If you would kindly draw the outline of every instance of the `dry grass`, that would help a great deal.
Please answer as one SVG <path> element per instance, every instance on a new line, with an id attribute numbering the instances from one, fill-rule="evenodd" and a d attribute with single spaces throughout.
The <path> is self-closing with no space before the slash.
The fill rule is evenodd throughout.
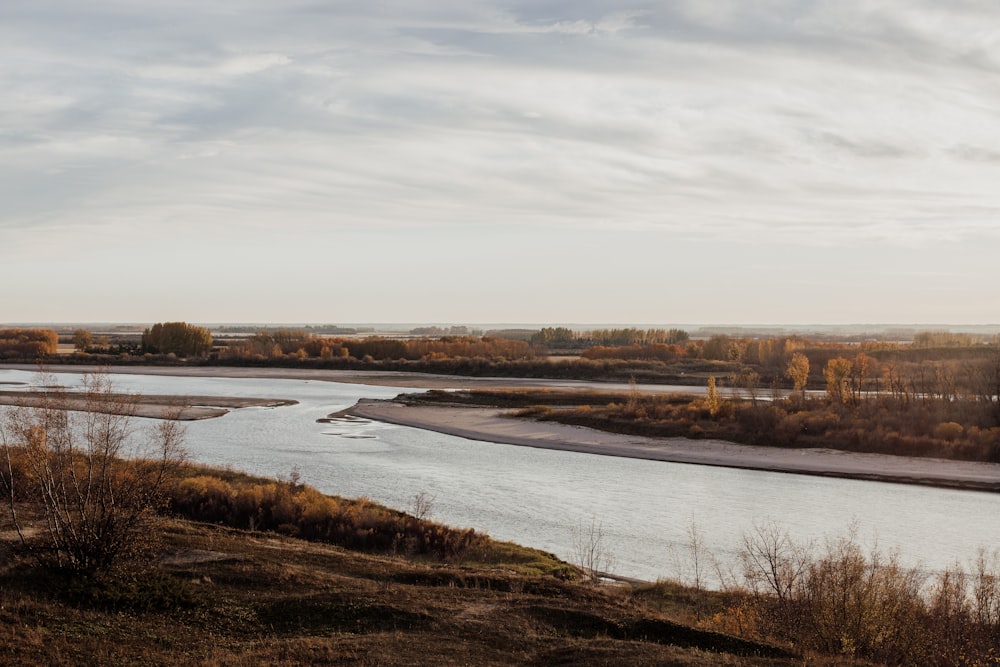
<path id="1" fill-rule="evenodd" d="M 6 664 L 201 665 L 289 665 L 312 664 L 363 665 L 560 665 L 591 664 L 626 665 L 786 665 L 794 662 L 771 647 L 677 624 L 614 589 L 598 589 L 547 577 L 485 567 L 432 566 L 394 558 L 362 554 L 327 545 L 176 520 L 164 520 L 162 527 L 166 558 L 126 575 L 98 580 L 71 578 L 32 568 L 7 544 L 0 573 L 0 661 Z"/>
<path id="2" fill-rule="evenodd" d="M 972 400 L 902 402 L 882 394 L 850 406 L 832 404 L 827 399 L 790 397 L 776 400 L 725 399 L 715 411 L 705 398 L 681 394 L 649 395 L 638 392 L 602 392 L 524 389 L 449 392 L 435 391 L 396 399 L 410 403 L 491 406 L 518 410 L 512 416 L 564 423 L 617 433 L 651 437 L 711 438 L 752 445 L 807 448 L 827 448 L 870 453 L 992 462 L 1000 462 L 1000 426 L 996 426 L 994 415 Z"/>

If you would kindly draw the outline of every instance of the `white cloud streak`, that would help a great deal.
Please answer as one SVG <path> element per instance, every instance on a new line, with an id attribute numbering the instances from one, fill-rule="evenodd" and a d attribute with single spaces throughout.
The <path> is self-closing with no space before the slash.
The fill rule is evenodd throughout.
<path id="1" fill-rule="evenodd" d="M 0 189 L 0 261 L 70 253 L 81 239 L 167 235 L 196 227 L 207 242 L 221 243 L 251 228 L 330 239 L 359 230 L 389 230 L 405 243 L 449 229 L 482 229 L 487 235 L 512 224 L 563 233 L 669 233 L 695 242 L 791 243 L 818 248 L 862 242 L 904 248 L 940 242 L 998 242 L 1000 135 L 995 131 L 1000 89 L 990 83 L 1000 71 L 1000 6 L 968 0 L 943 5 L 927 0 L 680 0 L 665 3 L 551 2 L 263 2 L 10 1 L 0 8 Z"/>

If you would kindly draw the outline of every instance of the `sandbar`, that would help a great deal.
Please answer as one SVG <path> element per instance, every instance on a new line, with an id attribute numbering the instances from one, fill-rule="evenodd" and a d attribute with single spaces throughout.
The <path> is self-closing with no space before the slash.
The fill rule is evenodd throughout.
<path id="1" fill-rule="evenodd" d="M 404 371 L 356 370 L 340 370 L 301 368 L 222 366 L 153 366 L 137 365 L 119 366 L 63 365 L 45 367 L 44 371 L 50 373 L 91 373 L 101 371 L 116 374 L 149 375 L 184 377 L 209 377 L 247 379 L 278 379 L 305 380 L 412 389 L 506 389 L 535 388 L 622 391 L 636 390 L 652 393 L 705 393 L 705 387 L 675 385 L 639 384 L 634 387 L 627 383 L 563 379 L 480 377 L 449 375 Z M 32 372 L 39 371 L 38 367 L 28 364 L 0 364 L 0 369 L 19 370 Z"/>
<path id="2" fill-rule="evenodd" d="M 129 407 L 128 412 L 131 416 L 188 421 L 215 418 L 227 414 L 230 410 L 252 407 L 278 407 L 298 403 L 293 400 L 265 398 L 204 396 L 156 395 L 140 395 L 131 397 L 134 401 Z M 38 407 L 44 405 L 45 397 L 43 393 L 32 391 L 14 391 L 2 390 L 0 394 L 0 405 Z M 59 401 L 59 405 L 69 410 L 81 410 L 87 407 L 86 401 L 69 393 Z M 107 412 L 118 412 L 114 408 L 116 403 L 111 401 Z M 97 401 L 98 407 L 103 403 Z"/>
<path id="3" fill-rule="evenodd" d="M 610 433 L 582 427 L 504 417 L 505 411 L 492 408 L 405 405 L 391 402 L 365 399 L 344 413 L 366 418 L 459 436 L 474 440 L 612 456 L 703 465 L 990 491 L 1000 491 L 1000 464 L 858 453 L 829 449 L 792 449 L 742 445 L 714 439 L 650 438 Z M 111 373 L 178 376 L 309 380 L 379 386 L 427 389 L 522 388 L 629 390 L 629 385 L 601 382 L 523 378 L 482 378 L 408 372 L 211 366 L 185 367 L 131 366 L 72 366 L 46 366 L 46 372 L 82 373 L 103 370 Z M 659 385 L 638 385 L 639 391 L 697 393 L 705 391 L 702 387 Z M 37 371 L 37 366 L 21 364 L 0 364 L 0 368 Z M 159 407 L 174 409 L 175 404 Z"/>
<path id="4" fill-rule="evenodd" d="M 612 433 L 576 426 L 509 417 L 510 411 L 493 408 L 413 405 L 390 401 L 364 399 L 345 412 L 354 416 L 449 434 L 474 440 L 602 455 L 691 464 L 924 485 L 986 491 L 1000 491 L 1000 464 L 872 454 L 813 448 L 792 449 L 742 445 L 713 439 L 653 438 Z"/>

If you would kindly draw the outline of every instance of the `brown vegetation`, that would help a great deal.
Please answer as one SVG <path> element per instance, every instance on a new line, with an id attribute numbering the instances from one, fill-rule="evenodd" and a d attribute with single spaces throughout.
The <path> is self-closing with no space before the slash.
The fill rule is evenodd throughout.
<path id="1" fill-rule="evenodd" d="M 212 348 L 212 337 L 208 329 L 188 324 L 184 322 L 168 322 L 155 324 L 150 328 L 145 330 L 142 335 L 142 347 L 144 351 L 155 354 L 174 355 L 181 357 L 199 357 L 206 356 Z"/>
<path id="2" fill-rule="evenodd" d="M 565 327 L 547 327 L 536 332 L 530 339 L 532 343 L 549 349 L 583 349 L 596 346 L 611 347 L 638 347 L 654 345 L 674 345 L 689 340 L 689 333 L 679 329 L 645 329 L 631 328 L 597 329 L 588 331 L 576 332 Z"/>
<path id="3" fill-rule="evenodd" d="M 546 553 L 494 541 L 470 529 L 455 529 L 369 502 L 326 496 L 292 478 L 284 482 L 192 466 L 176 466 L 167 446 L 162 457 L 175 474 L 167 478 L 156 461 L 119 457 L 123 421 L 98 409 L 85 412 L 79 430 L 88 446 L 74 447 L 64 411 L 27 408 L 10 411 L 4 427 L 10 513 L 6 520 L 21 539 L 0 541 L 1 616 L 11 631 L 0 640 L 0 652 L 16 663 L 298 664 L 320 662 L 350 664 L 757 664 L 859 664 L 995 665 L 1000 637 L 1000 574 L 996 557 L 983 553 L 966 569 L 956 567 L 932 577 L 901 567 L 895 558 L 864 552 L 850 535 L 823 548 L 796 544 L 774 526 L 758 527 L 744 539 L 742 573 L 727 580 L 722 592 L 704 592 L 699 574 L 693 589 L 667 583 L 607 591 L 575 583 L 581 572 Z M 55 525 L 92 535 L 101 548 L 118 543 L 87 517 L 111 518 L 108 506 L 145 539 L 114 555 L 118 568 L 109 575 L 96 555 L 73 562 L 74 543 L 51 531 Z M 492 392 L 509 405 L 544 396 L 564 407 L 609 396 L 598 392 Z M 579 531 L 580 560 L 590 571 L 602 568 L 608 557 L 599 524 Z M 634 391 L 624 396 L 624 407 L 636 416 L 660 407 Z M 661 400 L 689 416 L 710 411 L 695 398 Z M 85 485 L 114 491 L 81 503 Z M 65 576 L 31 564 L 67 566 L 78 573 Z M 721 401 L 719 415 L 740 410 L 730 401 Z M 958 438 L 957 429 L 946 424 L 940 437 Z M 101 381 L 93 389 L 106 400 L 110 387 Z M 700 557 L 696 529 L 692 527 L 693 557 Z M 484 400 L 466 391 L 457 400 Z M 38 558 L 40 553 L 63 553 L 61 558 Z M 153 509 L 175 518 L 154 518 Z M 437 391 L 439 401 L 457 397 Z M 548 412 L 593 412 L 582 408 Z M 25 488 L 16 479 L 36 480 Z M 176 516 L 202 523 L 178 523 Z"/>
<path id="4" fill-rule="evenodd" d="M 678 394 L 659 395 L 634 393 L 527 390 L 440 392 L 405 397 L 407 401 L 483 405 L 523 409 L 519 416 L 642 436 L 665 437 L 713 438 L 739 443 L 783 447 L 821 447 L 863 452 L 993 462 L 1000 462 L 1000 428 L 995 403 L 987 396 L 944 399 L 927 394 L 916 396 L 906 393 L 856 391 L 848 376 L 831 397 L 791 395 L 784 397 L 754 398 L 754 389 L 727 399 L 714 389 L 715 379 L 709 377 L 709 393 L 700 397 Z"/>
<path id="5" fill-rule="evenodd" d="M 995 665 L 1000 654 L 1000 552 L 978 554 L 967 567 L 956 565 L 935 575 L 900 566 L 896 555 L 885 556 L 876 549 L 865 551 L 851 533 L 820 545 L 795 542 L 774 524 L 760 524 L 744 535 L 740 571 L 723 574 L 723 589 L 713 592 L 668 581 L 638 587 L 632 594 L 650 606 L 698 627 L 774 642 L 805 655 L 805 664 L 824 664 L 839 657 L 846 664 L 918 665 L 922 666 Z"/>
<path id="6" fill-rule="evenodd" d="M 442 561 L 455 561 L 471 551 L 485 549 L 488 540 L 473 529 L 459 530 L 408 515 L 362 499 L 351 501 L 324 495 L 312 488 L 290 482 L 254 480 L 238 476 L 225 480 L 214 473 L 189 475 L 170 490 L 169 506 L 172 511 L 186 518 L 252 530 L 274 531 L 303 539 L 337 545 L 356 550 L 387 554 L 426 555 Z"/>
<path id="7" fill-rule="evenodd" d="M 294 481 L 264 480 L 229 471 L 186 467 L 166 489 L 164 512 L 208 523 L 191 524 L 164 518 L 144 524 L 159 546 L 153 560 L 123 559 L 114 571 L 61 574 L 32 565 L 33 537 L 24 542 L 29 552 L 8 539 L 0 541 L 0 584 L 4 602 L 0 615 L 11 632 L 0 637 L 0 654 L 17 664 L 313 664 L 547 664 L 558 663 L 791 665 L 785 651 L 762 642 L 680 624 L 634 603 L 620 590 L 599 590 L 573 582 L 578 571 L 546 553 L 492 540 L 471 530 L 457 530 L 370 503 L 325 496 Z M 45 529 L 46 508 L 31 494 L 14 502 L 23 534 Z M 294 535 L 324 544 L 313 545 L 276 534 Z"/>
<path id="8" fill-rule="evenodd" d="M 765 637 L 791 643 L 802 650 L 864 658 L 883 664 L 924 665 L 995 665 L 1000 643 L 1000 572 L 997 559 L 981 553 L 968 571 L 959 566 L 930 577 L 900 566 L 895 556 L 885 557 L 876 550 L 866 553 L 851 535 L 828 542 L 818 553 L 812 545 L 795 544 L 775 526 L 759 526 L 744 539 L 744 587 L 740 592 L 741 601 L 716 618 L 723 628 L 739 624 L 744 635 Z"/>
<path id="9" fill-rule="evenodd" d="M 160 526 L 164 548 L 159 559 L 142 569 L 113 578 L 59 577 L 26 566 L 9 548 L 2 548 L 0 584 L 3 594 L 0 652 L 6 664 L 199 665 L 547 665 L 564 664 L 716 666 L 720 665 L 780 666 L 801 664 L 772 646 L 682 624 L 644 606 L 619 589 L 597 589 L 545 576 L 523 574 L 489 565 L 440 565 L 360 553 L 279 536 L 165 519 Z"/>
<path id="10" fill-rule="evenodd" d="M 6 496 L 10 520 L 21 542 L 38 561 L 48 566 L 80 571 L 105 570 L 146 547 L 147 526 L 152 516 L 164 504 L 164 486 L 181 459 L 180 432 L 175 421 L 161 421 L 141 445 L 133 442 L 132 418 L 135 413 L 135 400 L 127 394 L 115 393 L 105 374 L 84 375 L 83 390 L 69 398 L 66 391 L 52 384 L 29 403 L 5 410 L 0 421 L 0 443 L 4 465 L 0 473 L 0 488 Z M 32 535 L 26 530 L 17 508 L 25 502 L 43 517 L 42 528 Z"/>
<path id="11" fill-rule="evenodd" d="M 665 363 L 672 363 L 684 357 L 685 352 L 683 348 L 675 344 L 666 344 L 656 343 L 648 345 L 622 346 L 614 347 L 597 346 L 591 347 L 583 351 L 581 356 L 585 359 L 597 360 L 604 359 L 631 360 L 653 360 Z"/>
<path id="12" fill-rule="evenodd" d="M 231 344 L 220 352 L 220 358 L 227 360 L 261 360 L 291 357 L 297 360 L 316 359 L 327 361 L 342 359 L 381 361 L 430 361 L 464 359 L 479 359 L 493 361 L 507 361 L 533 358 L 534 353 L 530 345 L 524 341 L 501 338 L 462 336 L 446 336 L 438 338 L 396 339 L 374 337 L 353 339 L 321 337 L 305 331 L 277 330 L 258 333 L 244 341 Z"/>
<path id="13" fill-rule="evenodd" d="M 850 535 L 821 547 L 794 543 L 775 526 L 759 526 L 744 538 L 743 568 L 718 592 L 665 581 L 633 588 L 597 588 L 576 583 L 573 569 L 546 554 L 480 537 L 461 553 L 375 548 L 373 541 L 355 544 L 367 553 L 265 533 L 224 527 L 234 516 L 232 498 L 260 497 L 258 516 L 293 520 L 330 511 L 343 517 L 394 516 L 390 523 L 432 533 L 436 525 L 361 501 L 327 498 L 291 481 L 270 481 L 225 471 L 189 467 L 171 492 L 174 511 L 203 517 L 209 524 L 162 519 L 154 527 L 161 539 L 158 559 L 106 576 L 58 576 L 30 566 L 9 543 L 0 546 L 0 585 L 4 592 L 3 619 L 18 630 L 0 639 L 0 651 L 13 662 L 56 664 L 153 662 L 159 664 L 310 663 L 363 664 L 597 664 L 772 665 L 811 664 L 994 665 L 1000 638 L 1000 574 L 995 556 L 982 554 L 969 566 L 930 576 L 900 567 L 893 557 L 863 551 Z M 295 533 L 295 523 L 282 525 L 278 532 Z M 382 521 L 361 518 L 358 527 Z"/>
<path id="14" fill-rule="evenodd" d="M 58 347 L 58 335 L 55 331 L 48 329 L 23 329 L 9 328 L 0 330 L 0 358 L 9 359 L 25 359 L 32 360 L 49 355 L 57 354 Z"/>

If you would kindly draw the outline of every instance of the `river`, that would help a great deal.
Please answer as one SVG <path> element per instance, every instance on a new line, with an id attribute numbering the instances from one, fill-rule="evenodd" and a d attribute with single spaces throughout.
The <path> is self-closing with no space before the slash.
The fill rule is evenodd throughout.
<path id="1" fill-rule="evenodd" d="M 616 574 L 650 580 L 662 577 L 690 579 L 690 532 L 693 525 L 703 543 L 702 563 L 709 554 L 724 571 L 736 570 L 743 536 L 756 526 L 774 522 L 799 542 L 836 539 L 853 528 L 859 541 L 884 552 L 897 551 L 904 565 L 937 571 L 958 562 L 967 565 L 980 548 L 1000 547 L 1000 494 L 637 460 L 480 442 L 396 425 L 371 422 L 320 423 L 316 420 L 354 404 L 360 398 L 389 398 L 401 389 L 304 380 L 205 378 L 113 374 L 117 388 L 149 394 L 242 396 L 295 399 L 298 405 L 276 408 L 242 408 L 219 418 L 186 424 L 186 446 L 192 461 L 243 470 L 256 475 L 285 478 L 297 470 L 302 481 L 330 494 L 367 498 L 407 511 L 419 492 L 433 498 L 432 519 L 456 526 L 471 527 L 497 538 L 547 550 L 573 562 L 577 535 L 599 525 Z M 35 383 L 36 375 L 26 371 L 0 370 L 0 383 Z M 59 374 L 59 380 L 71 386 L 80 376 Z"/>

